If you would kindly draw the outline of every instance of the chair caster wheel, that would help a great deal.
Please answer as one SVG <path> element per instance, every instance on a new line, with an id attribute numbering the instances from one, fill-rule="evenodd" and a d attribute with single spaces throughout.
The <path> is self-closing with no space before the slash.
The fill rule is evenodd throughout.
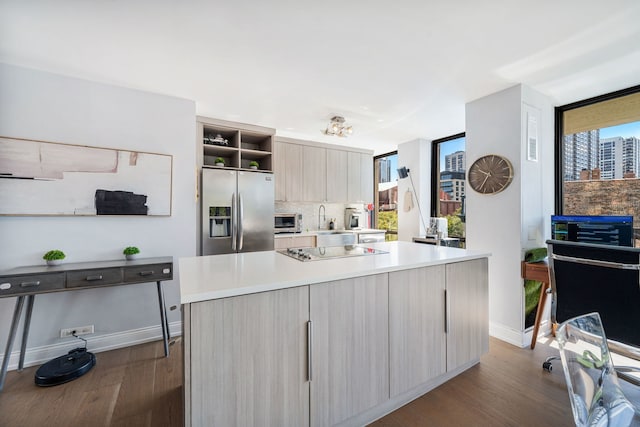
<path id="1" fill-rule="evenodd" d="M 545 361 L 542 366 L 544 370 L 548 372 L 552 372 L 552 363 L 547 361 Z"/>

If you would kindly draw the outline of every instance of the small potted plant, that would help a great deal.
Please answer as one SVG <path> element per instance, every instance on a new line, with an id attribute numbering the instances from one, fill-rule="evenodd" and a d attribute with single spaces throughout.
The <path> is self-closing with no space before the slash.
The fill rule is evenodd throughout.
<path id="1" fill-rule="evenodd" d="M 223 158 L 221 157 L 217 157 L 214 162 L 216 166 L 224 167 L 225 166 L 225 162 Z"/>
<path id="2" fill-rule="evenodd" d="M 140 252 L 139 248 L 138 248 L 134 246 L 128 246 L 130 247 L 126 247 L 123 251 L 124 256 L 125 255 L 127 260 L 131 260 L 135 259 Z"/>
<path id="3" fill-rule="evenodd" d="M 259 163 L 256 161 L 251 161 L 249 164 L 250 169 L 257 170 L 259 166 Z"/>
<path id="4" fill-rule="evenodd" d="M 62 260 L 66 257 L 63 251 L 59 250 L 55 249 L 57 250 L 51 250 L 46 253 L 43 255 L 43 259 L 46 260 L 47 264 L 52 266 L 61 264 Z"/>

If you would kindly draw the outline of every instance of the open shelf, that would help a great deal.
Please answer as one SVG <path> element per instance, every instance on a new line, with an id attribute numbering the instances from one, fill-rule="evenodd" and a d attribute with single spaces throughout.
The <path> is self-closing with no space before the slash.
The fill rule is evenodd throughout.
<path id="1" fill-rule="evenodd" d="M 269 154 L 272 150 L 272 139 L 270 135 L 264 135 L 242 131 L 241 130 L 240 135 L 241 144 L 240 148 L 244 150 L 257 151 L 268 152 Z"/>
<path id="2" fill-rule="evenodd" d="M 249 125 L 237 124 L 220 120 L 198 117 L 199 130 L 198 137 L 202 146 L 202 167 L 211 168 L 222 168 L 215 165 L 215 159 L 220 156 L 225 162 L 224 168 L 253 171 L 248 164 L 252 161 L 259 162 L 258 172 L 273 172 L 272 156 L 273 136 L 276 130 Z"/>
<path id="3" fill-rule="evenodd" d="M 213 127 L 205 125 L 203 135 L 203 143 L 205 146 L 218 147 L 224 148 L 222 147 L 238 148 L 240 138 L 239 131 L 235 130 L 225 129 Z M 218 142 L 215 138 L 219 136 L 224 140 L 226 140 L 226 145 L 224 141 Z"/>

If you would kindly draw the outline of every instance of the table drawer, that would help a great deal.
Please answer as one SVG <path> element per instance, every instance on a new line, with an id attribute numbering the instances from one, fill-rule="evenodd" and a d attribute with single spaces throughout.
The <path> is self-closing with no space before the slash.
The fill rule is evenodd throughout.
<path id="1" fill-rule="evenodd" d="M 39 293 L 56 290 L 64 289 L 65 285 L 65 272 L 60 273 L 43 275 L 33 275 L 9 277 L 4 277 L 0 279 L 0 297 L 1 297 L 31 293 Z"/>
<path id="2" fill-rule="evenodd" d="M 96 286 L 117 284 L 123 282 L 122 271 L 120 268 L 109 268 L 107 269 L 84 270 L 76 271 L 71 271 L 67 272 L 67 288 L 84 287 L 92 287 Z"/>
<path id="3" fill-rule="evenodd" d="M 141 266 L 132 266 L 124 268 L 124 278 L 125 282 L 143 282 L 163 280 L 168 280 L 173 278 L 172 263 L 165 263 L 163 264 L 156 264 Z"/>

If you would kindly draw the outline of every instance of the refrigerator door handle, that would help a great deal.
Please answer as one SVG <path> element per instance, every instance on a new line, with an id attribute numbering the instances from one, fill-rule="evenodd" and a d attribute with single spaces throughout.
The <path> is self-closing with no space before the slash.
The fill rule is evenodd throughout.
<path id="1" fill-rule="evenodd" d="M 239 207 L 238 224 L 239 222 L 238 229 L 238 251 L 242 250 L 243 246 L 243 225 L 244 215 L 243 198 L 241 193 L 240 192 L 238 197 L 239 203 Z"/>
<path id="2" fill-rule="evenodd" d="M 231 218 L 231 226 L 232 230 L 231 235 L 231 240 L 232 250 L 236 250 L 237 223 L 236 212 L 237 212 L 236 199 L 236 195 L 235 191 L 232 195 Z"/>

